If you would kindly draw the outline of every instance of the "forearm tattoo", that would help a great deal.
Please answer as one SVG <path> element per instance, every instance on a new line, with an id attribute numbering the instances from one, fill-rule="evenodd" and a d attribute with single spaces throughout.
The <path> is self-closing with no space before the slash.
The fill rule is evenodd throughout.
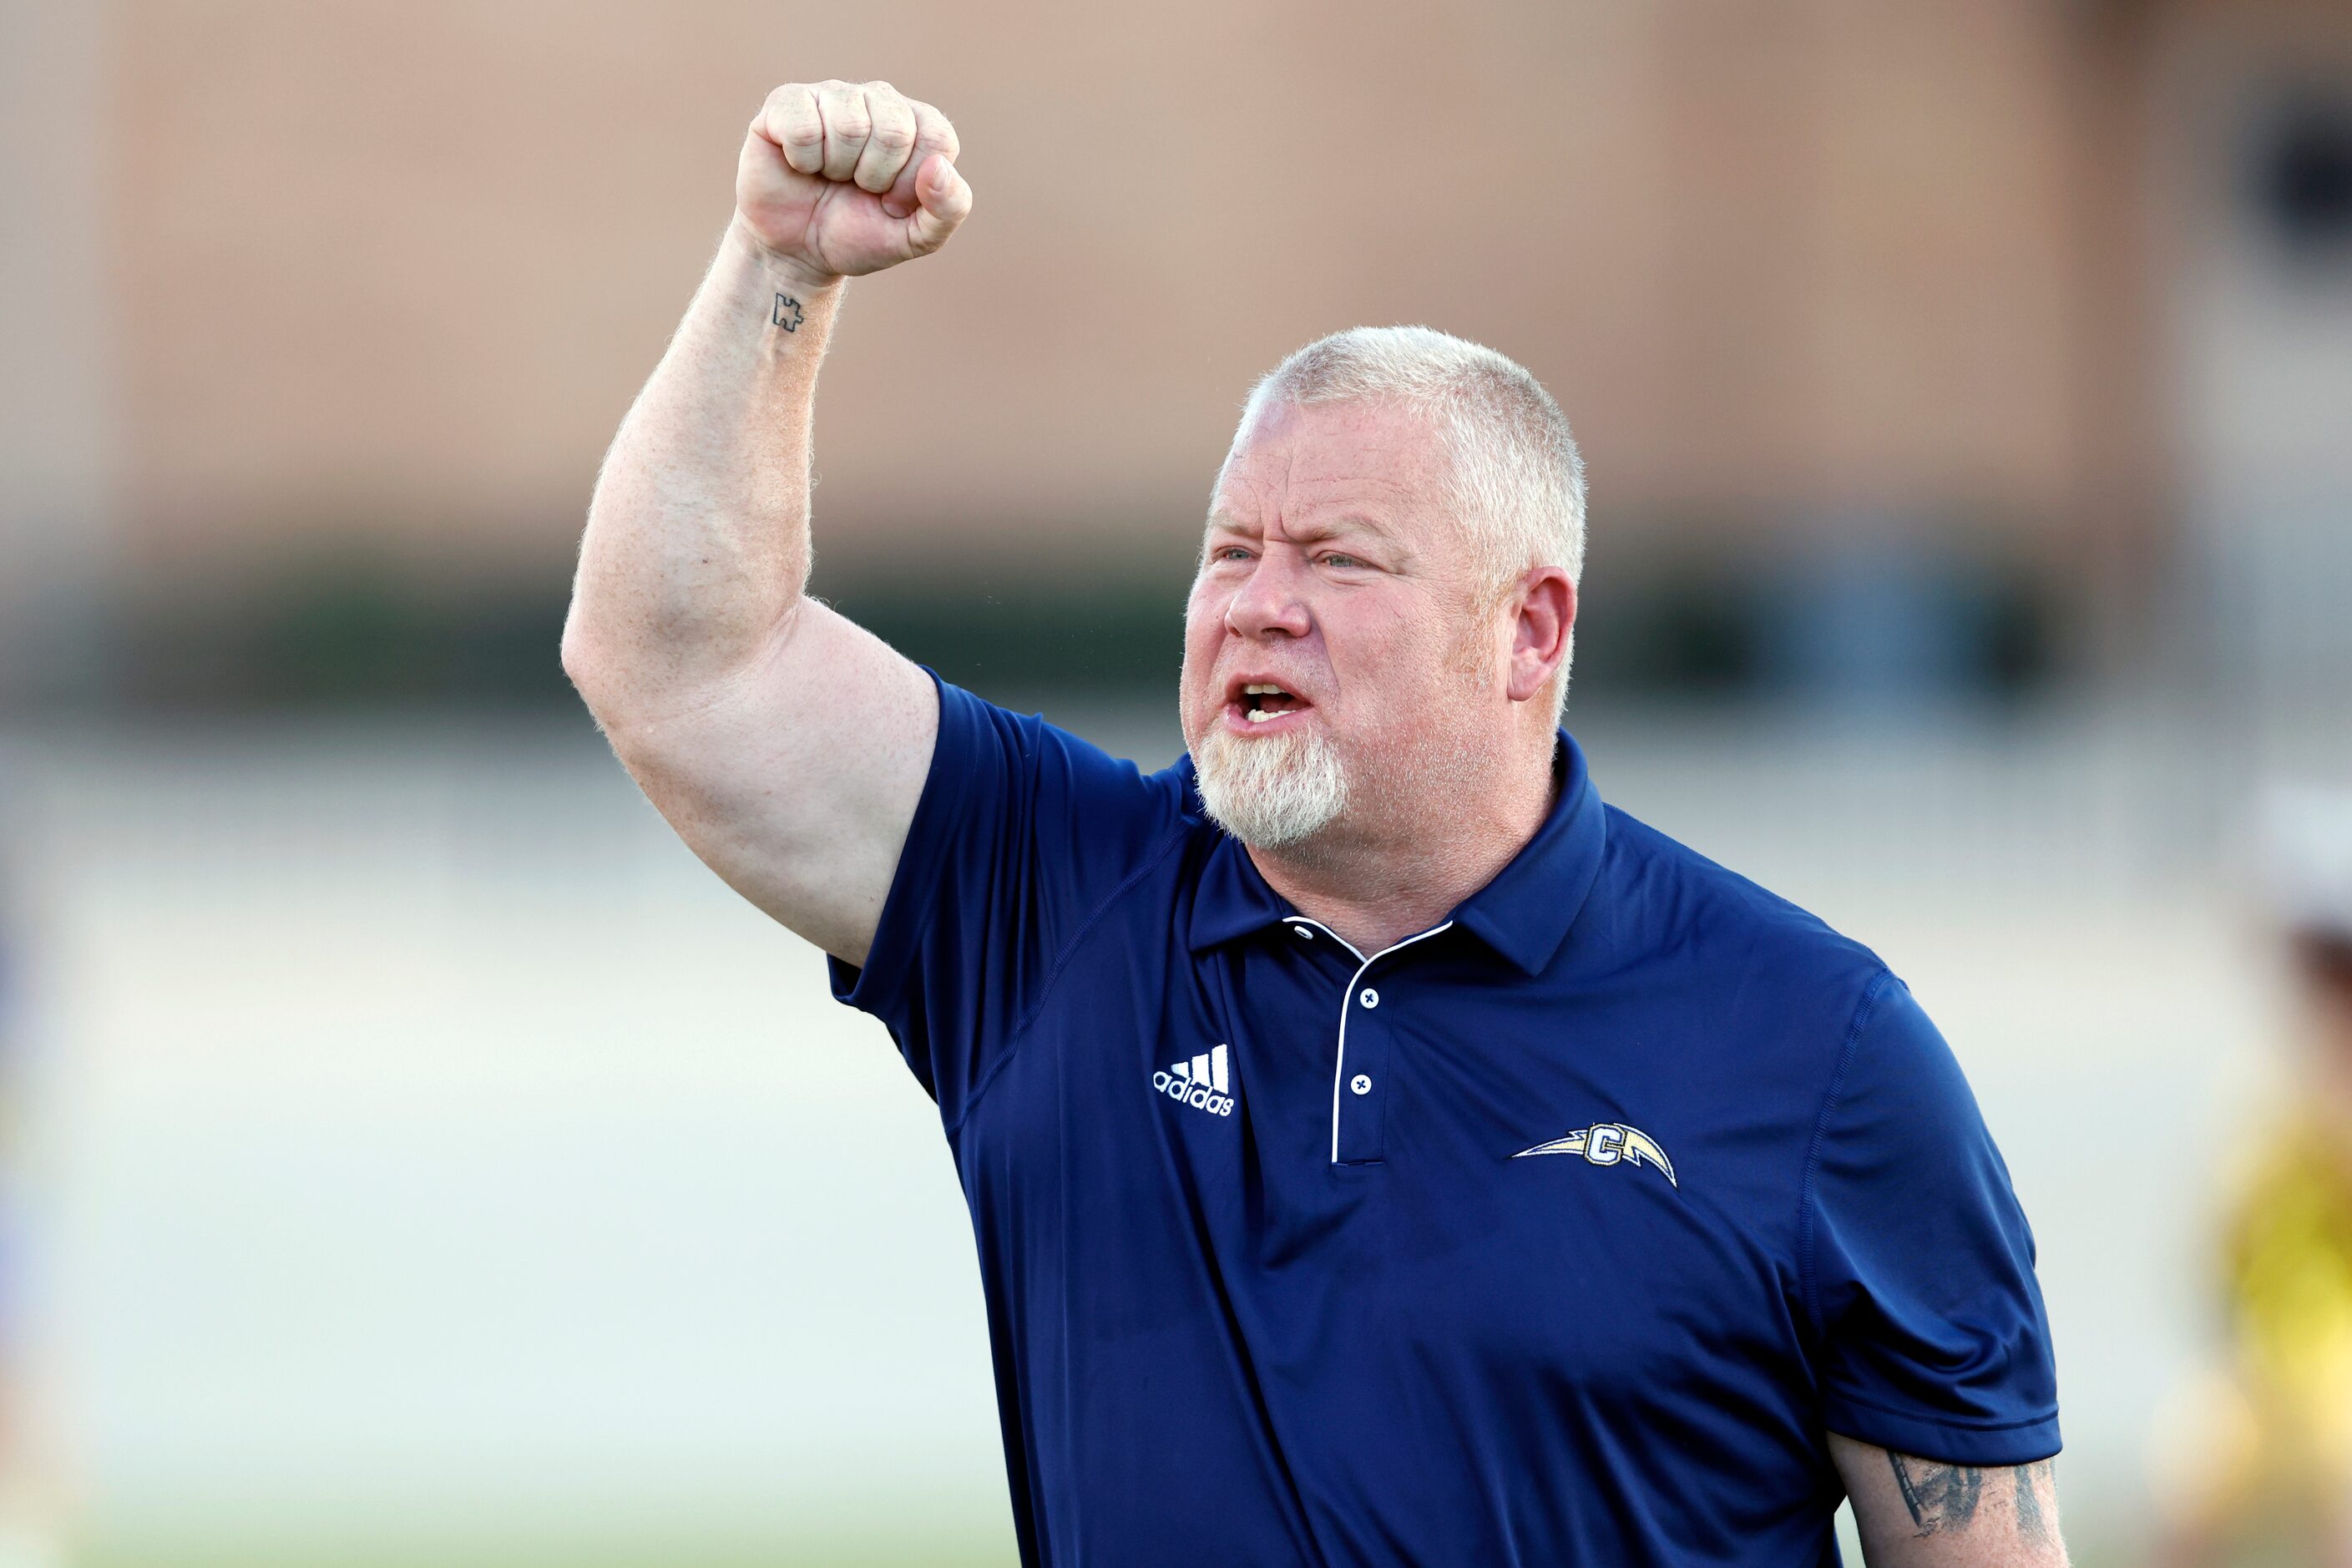
<path id="1" fill-rule="evenodd" d="M 774 301 L 772 315 L 772 324 L 788 332 L 795 332 L 804 318 L 801 302 L 788 294 L 778 292 L 774 296 Z"/>
<path id="2" fill-rule="evenodd" d="M 1946 1464 L 1888 1451 L 1888 1457 L 1897 1486 L 1919 1536 L 1965 1530 L 1976 1517 L 1984 1492 L 1985 1472 L 1983 1468 Z M 2056 1538 L 2055 1527 L 2038 1490 L 2042 1479 L 2053 1473 L 2050 1460 L 2010 1468 L 2017 1530 L 2022 1540 L 2038 1546 L 2050 1544 Z"/>

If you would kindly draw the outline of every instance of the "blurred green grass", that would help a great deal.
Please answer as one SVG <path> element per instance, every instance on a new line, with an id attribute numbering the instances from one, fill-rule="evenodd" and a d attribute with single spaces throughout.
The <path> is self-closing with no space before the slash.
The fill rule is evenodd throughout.
<path id="1" fill-rule="evenodd" d="M 1018 1559 L 1010 1543 L 935 1541 L 898 1535 L 882 1543 L 802 1539 L 717 1543 L 699 1542 L 602 1543 L 545 1540 L 390 1543 L 322 1538 L 172 1542 L 131 1538 L 95 1539 L 78 1545 L 68 1558 L 75 1568 L 1013 1568 Z"/>

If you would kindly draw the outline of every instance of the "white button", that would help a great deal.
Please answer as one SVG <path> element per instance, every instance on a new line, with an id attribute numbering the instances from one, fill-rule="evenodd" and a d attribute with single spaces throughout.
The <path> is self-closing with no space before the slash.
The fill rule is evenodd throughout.
<path id="1" fill-rule="evenodd" d="M 1371 1081 L 1367 1075 L 1358 1074 L 1350 1079 L 1350 1087 L 1353 1092 L 1360 1096 L 1368 1094 L 1371 1088 Z"/>
<path id="2" fill-rule="evenodd" d="M 1360 994 L 1360 1002 L 1366 1009 L 1376 1008 L 1380 1003 L 1380 994 L 1375 989 L 1368 987 Z"/>
<path id="3" fill-rule="evenodd" d="M 1305 939 L 1311 940 L 1314 934 L 1310 928 L 1303 924 L 1294 924 L 1292 928 L 1298 936 Z"/>

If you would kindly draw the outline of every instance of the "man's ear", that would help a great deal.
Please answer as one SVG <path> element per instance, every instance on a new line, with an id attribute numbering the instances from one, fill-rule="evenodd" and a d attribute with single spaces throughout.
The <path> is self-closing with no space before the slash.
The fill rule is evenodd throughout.
<path id="1" fill-rule="evenodd" d="M 1550 566 L 1533 569 L 1523 576 L 1512 599 L 1516 606 L 1516 625 L 1509 668 L 1508 694 L 1513 701 L 1529 701 L 1546 688 L 1567 660 L 1578 603 L 1576 585 L 1563 567 Z"/>

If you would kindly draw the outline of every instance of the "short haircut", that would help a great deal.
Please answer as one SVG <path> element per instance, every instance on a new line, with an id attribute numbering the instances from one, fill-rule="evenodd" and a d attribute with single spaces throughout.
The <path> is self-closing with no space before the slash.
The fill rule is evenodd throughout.
<path id="1" fill-rule="evenodd" d="M 1584 552 L 1586 495 L 1582 459 L 1564 414 L 1532 373 L 1495 350 L 1423 326 L 1358 327 L 1326 336 L 1294 352 L 1254 386 L 1244 408 L 1232 451 L 1238 452 L 1262 410 L 1276 402 L 1303 405 L 1348 401 L 1372 402 L 1404 407 L 1432 418 L 1449 459 L 1448 500 L 1478 556 L 1486 590 L 1496 595 L 1532 566 L 1559 566 L 1580 583 Z M 1557 707 L 1566 705 L 1567 666 L 1558 677 Z"/>

